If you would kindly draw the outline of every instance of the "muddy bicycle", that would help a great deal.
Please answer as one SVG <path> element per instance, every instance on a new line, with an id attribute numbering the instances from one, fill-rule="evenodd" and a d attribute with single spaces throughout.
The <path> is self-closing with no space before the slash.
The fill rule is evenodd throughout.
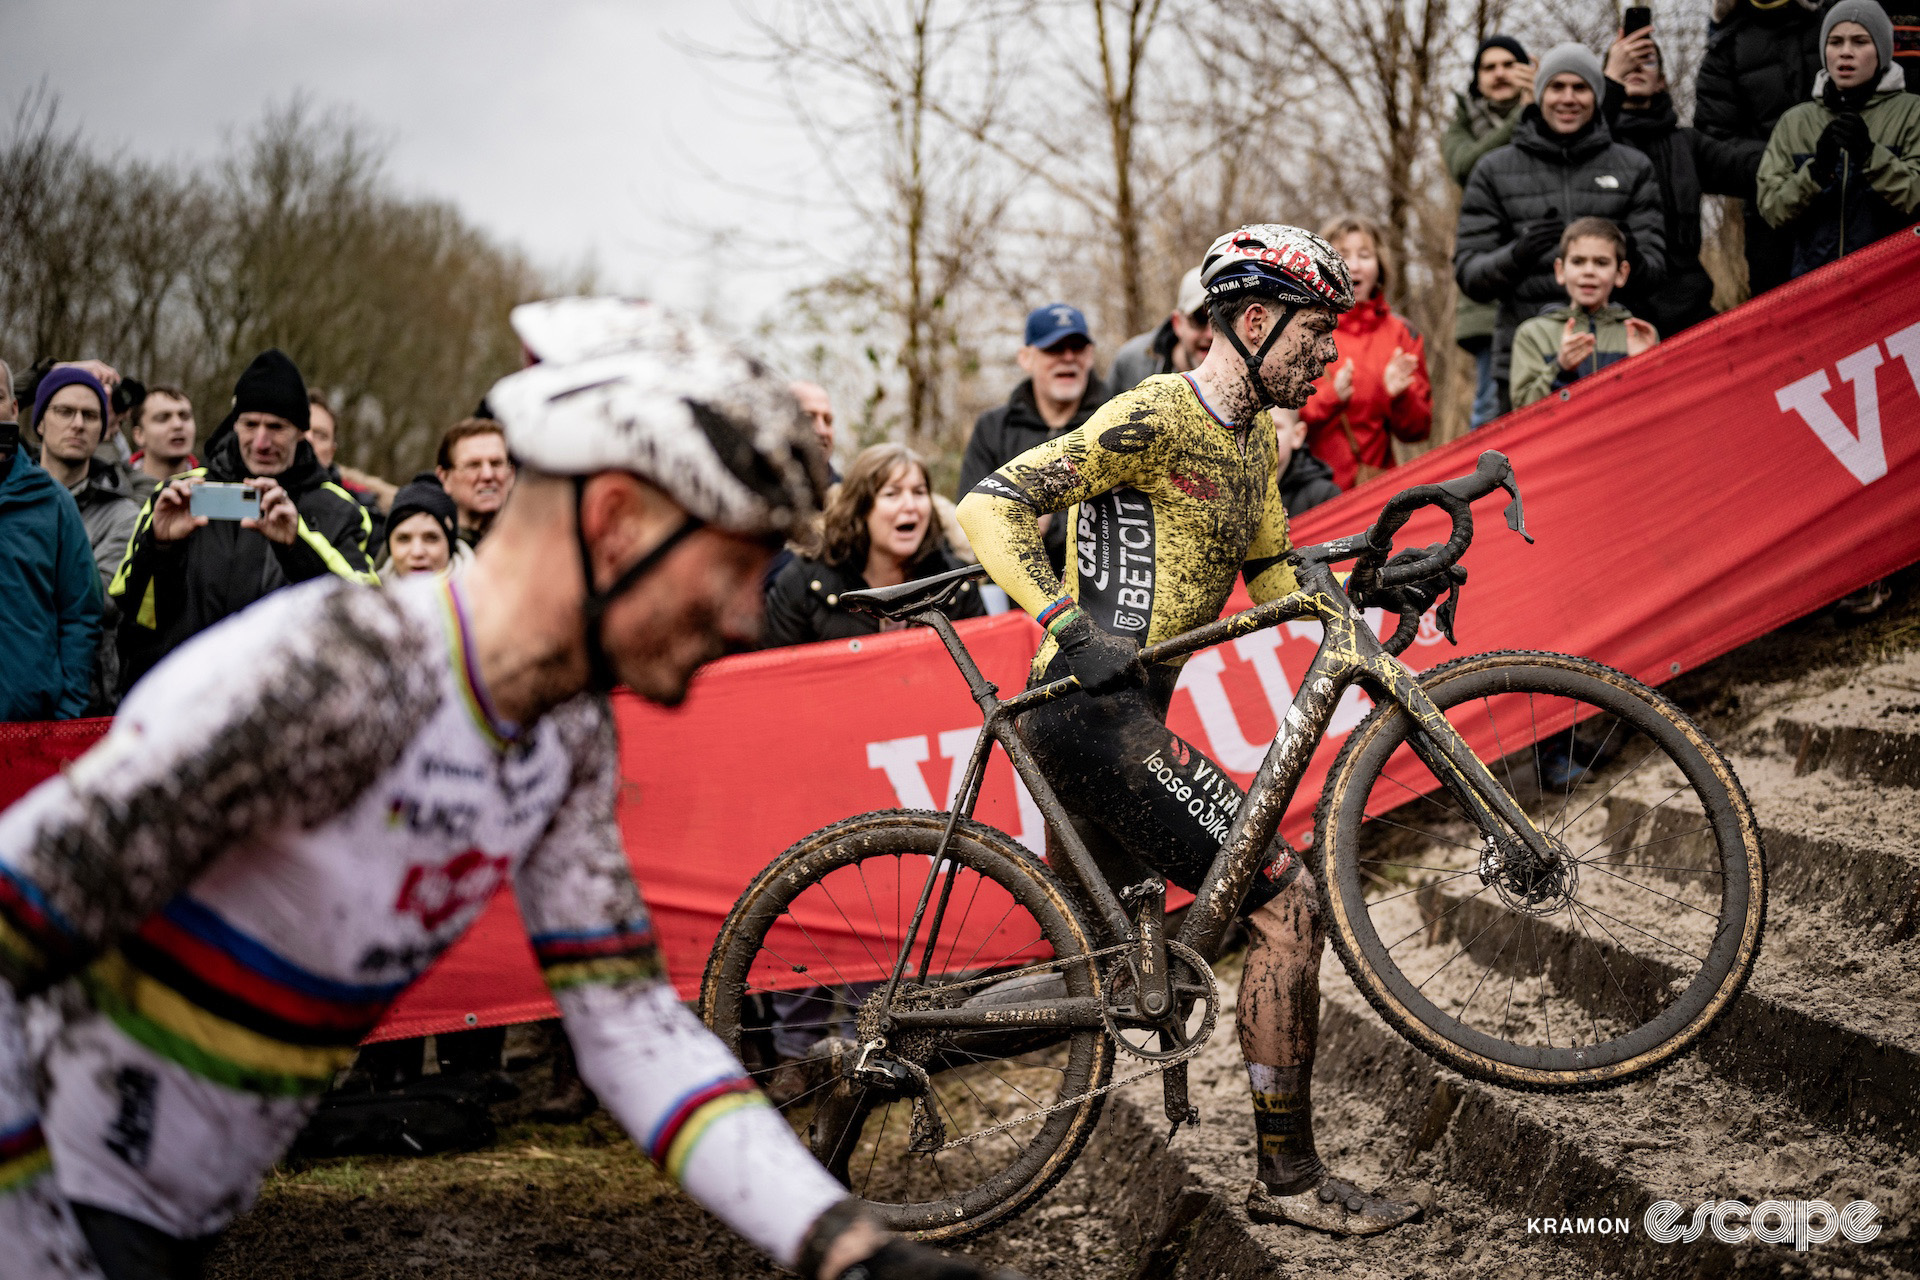
<path id="1" fill-rule="evenodd" d="M 953 1241 L 1018 1214 L 1064 1174 L 1090 1138 L 1108 1092 L 1159 1071 L 1172 1125 L 1192 1121 L 1185 1067 L 1214 1031 L 1222 1003 L 1211 965 L 1344 692 L 1357 682 L 1376 704 L 1349 736 L 1326 778 L 1308 852 L 1330 938 L 1354 985 L 1389 1025 L 1438 1061 L 1468 1077 L 1522 1090 L 1573 1091 L 1613 1086 L 1657 1070 L 1690 1049 L 1739 995 L 1760 947 L 1765 898 L 1763 851 L 1751 808 L 1729 764 L 1688 716 L 1651 688 L 1596 662 L 1547 652 L 1502 651 L 1459 658 L 1418 676 L 1400 662 L 1442 580 L 1456 588 L 1436 614 L 1448 636 L 1477 499 L 1505 488 L 1507 524 L 1527 539 L 1518 485 L 1506 457 L 1489 450 L 1469 476 L 1396 494 L 1364 533 L 1294 550 L 1297 591 L 1143 649 L 1143 662 L 1166 662 L 1292 619 L 1318 621 L 1324 637 L 1213 863 L 1177 930 L 1168 931 L 1164 882 L 1109 886 L 1019 733 L 1019 715 L 1078 687 L 1070 677 L 1001 700 L 941 610 L 978 568 L 843 596 L 844 601 L 936 631 L 984 718 L 948 812 L 890 809 L 852 817 L 800 839 L 751 883 L 723 925 L 702 983 L 701 1015 L 763 1081 L 818 1157 L 893 1228 Z M 1047 821 L 1047 860 L 972 817 L 993 745 L 1000 745 Z M 1394 535 L 1419 508 L 1432 505 L 1452 518 L 1448 541 L 1391 558 Z M 1400 614 L 1384 643 L 1359 612 L 1369 602 Z M 1354 562 L 1344 586 L 1331 566 Z"/>

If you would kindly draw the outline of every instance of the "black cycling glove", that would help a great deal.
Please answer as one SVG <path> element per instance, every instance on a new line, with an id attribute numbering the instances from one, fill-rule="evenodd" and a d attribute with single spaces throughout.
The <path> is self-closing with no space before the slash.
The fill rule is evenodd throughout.
<path id="1" fill-rule="evenodd" d="M 901 1238 L 893 1238 L 868 1258 L 842 1271 L 836 1280 L 1025 1280 L 1018 1273 L 1002 1269 L 989 1271 L 970 1258 L 946 1254 Z"/>
<path id="2" fill-rule="evenodd" d="M 1096 626 L 1082 613 L 1057 630 L 1060 651 L 1070 671 L 1087 693 L 1097 695 L 1111 692 L 1128 684 L 1143 682 L 1144 673 L 1139 661 L 1139 644 L 1132 639 L 1113 635 Z"/>
<path id="3" fill-rule="evenodd" d="M 1529 222 L 1522 227 L 1518 238 L 1514 243 L 1514 256 L 1517 264 L 1530 271 L 1543 262 L 1550 261 L 1557 249 L 1565 224 L 1557 212 L 1550 211 L 1546 216 Z"/>

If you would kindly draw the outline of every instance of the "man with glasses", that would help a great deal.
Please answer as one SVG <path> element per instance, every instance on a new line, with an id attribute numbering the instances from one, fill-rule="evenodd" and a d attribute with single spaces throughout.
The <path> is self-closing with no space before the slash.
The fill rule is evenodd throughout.
<path id="1" fill-rule="evenodd" d="M 329 575 L 378 586 L 364 551 L 370 523 L 363 507 L 329 478 L 304 437 L 310 423 L 307 391 L 299 370 L 284 353 L 273 349 L 258 355 L 237 380 L 232 408 L 207 443 L 205 464 L 158 487 L 140 512 L 133 537 L 108 589 L 119 608 L 120 691 L 124 693 L 164 656 L 195 635 L 283 586 Z M 236 520 L 193 513 L 193 491 L 207 483 L 245 486 L 258 494 L 257 515 Z"/>
<path id="2" fill-rule="evenodd" d="M 1024 344 L 1016 360 L 1027 377 L 1013 390 L 1006 404 L 980 414 L 962 461 L 956 501 L 966 496 L 981 480 L 1033 447 L 1081 425 L 1109 398 L 1109 390 L 1093 372 L 1093 343 L 1084 316 L 1076 307 L 1054 302 L 1032 311 L 1026 320 Z M 1042 541 L 1056 573 L 1062 572 L 1066 538 L 1065 518 L 1048 515 L 1041 518 Z"/>
<path id="3" fill-rule="evenodd" d="M 458 538 L 471 547 L 477 547 L 514 487 L 515 471 L 500 424 L 489 419 L 468 417 L 447 430 L 441 442 L 436 461 L 436 475 L 454 501 L 458 512 Z"/>
<path id="4" fill-rule="evenodd" d="M 1152 375 L 1190 372 L 1201 364 L 1210 348 L 1213 336 L 1206 296 L 1197 267 L 1187 272 L 1180 282 L 1173 311 L 1159 326 L 1126 342 L 1117 350 L 1107 382 L 1110 393 L 1115 396 L 1138 385 Z"/>

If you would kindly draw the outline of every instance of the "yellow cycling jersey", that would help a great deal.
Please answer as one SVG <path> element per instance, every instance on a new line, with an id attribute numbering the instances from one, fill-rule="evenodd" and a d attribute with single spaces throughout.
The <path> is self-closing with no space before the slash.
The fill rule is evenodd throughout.
<path id="1" fill-rule="evenodd" d="M 1256 414 L 1250 426 L 1235 426 L 1214 412 L 1187 374 L 1158 375 L 1107 402 L 1083 425 L 1034 447 L 979 482 L 958 507 L 959 519 L 982 565 L 1013 600 L 1037 618 L 1055 611 L 1064 593 L 1099 627 L 1148 645 L 1218 618 L 1237 575 L 1243 571 L 1256 603 L 1295 589 L 1286 516 L 1278 488 L 1279 461 L 1276 432 L 1267 413 Z M 1051 569 L 1037 527 L 1038 514 L 1067 511 L 1072 539 L 1064 586 Z M 1049 634 L 1035 657 L 1034 673 L 1043 672 L 1057 645 Z"/>

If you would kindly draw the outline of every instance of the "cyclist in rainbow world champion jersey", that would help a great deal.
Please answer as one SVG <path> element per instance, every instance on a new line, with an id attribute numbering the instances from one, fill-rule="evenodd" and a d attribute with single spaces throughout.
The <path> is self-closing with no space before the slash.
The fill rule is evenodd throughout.
<path id="1" fill-rule="evenodd" d="M 470 925 L 499 886 L 510 882 L 586 1079 L 637 1143 L 722 1220 L 808 1280 L 980 1277 L 980 1267 L 887 1235 L 812 1158 L 724 1049 L 667 985 L 613 816 L 619 766 L 606 692 L 617 679 L 657 702 L 678 702 L 695 667 L 757 634 L 763 569 L 786 532 L 816 511 L 826 468 L 796 403 L 771 371 L 700 330 L 641 302 L 574 298 L 516 308 L 513 324 L 537 362 L 488 394 L 525 469 L 514 496 L 465 577 L 452 584 L 421 575 L 390 592 L 330 580 L 283 590 L 182 646 L 128 697 L 106 739 L 0 816 L 0 1275 L 12 1280 L 197 1276 L 213 1236 L 251 1204 L 259 1183 L 387 1005 Z M 39 1060 L 29 1061 L 18 1001 L 50 991 L 60 1022 Z"/>
<path id="2" fill-rule="evenodd" d="M 1219 340 L 1193 372 L 1155 376 L 1107 402 L 1083 426 L 1032 449 L 979 483 L 957 510 L 973 548 L 996 582 L 1048 629 L 1031 669 L 1034 683 L 1076 676 L 1084 689 L 1027 713 L 1020 728 L 1109 880 L 1126 886 L 1154 873 L 1196 891 L 1230 829 L 1244 793 L 1213 761 L 1164 727 L 1178 665 L 1140 666 L 1138 649 L 1216 619 L 1240 573 L 1257 603 L 1295 590 L 1285 512 L 1278 490 L 1278 441 L 1266 409 L 1301 407 L 1335 352 L 1332 329 L 1354 300 L 1344 262 L 1322 239 L 1298 228 L 1264 223 L 1240 228 L 1217 239 L 1201 265 Z M 1272 858 L 1242 904 L 1252 933 L 1237 1005 L 1238 1034 L 1253 1093 L 1258 1163 L 1247 1206 L 1255 1220 L 1288 1222 L 1343 1234 L 1374 1234 L 1415 1217 L 1420 1204 L 1368 1194 L 1329 1173 L 1316 1154 L 1311 1124 L 1310 1084 L 1318 1026 L 1318 969 L 1325 936 L 1311 875 L 1276 835 Z M 1039 514 L 1065 510 L 1075 539 L 1064 584 L 1052 572 L 1036 531 Z"/>

